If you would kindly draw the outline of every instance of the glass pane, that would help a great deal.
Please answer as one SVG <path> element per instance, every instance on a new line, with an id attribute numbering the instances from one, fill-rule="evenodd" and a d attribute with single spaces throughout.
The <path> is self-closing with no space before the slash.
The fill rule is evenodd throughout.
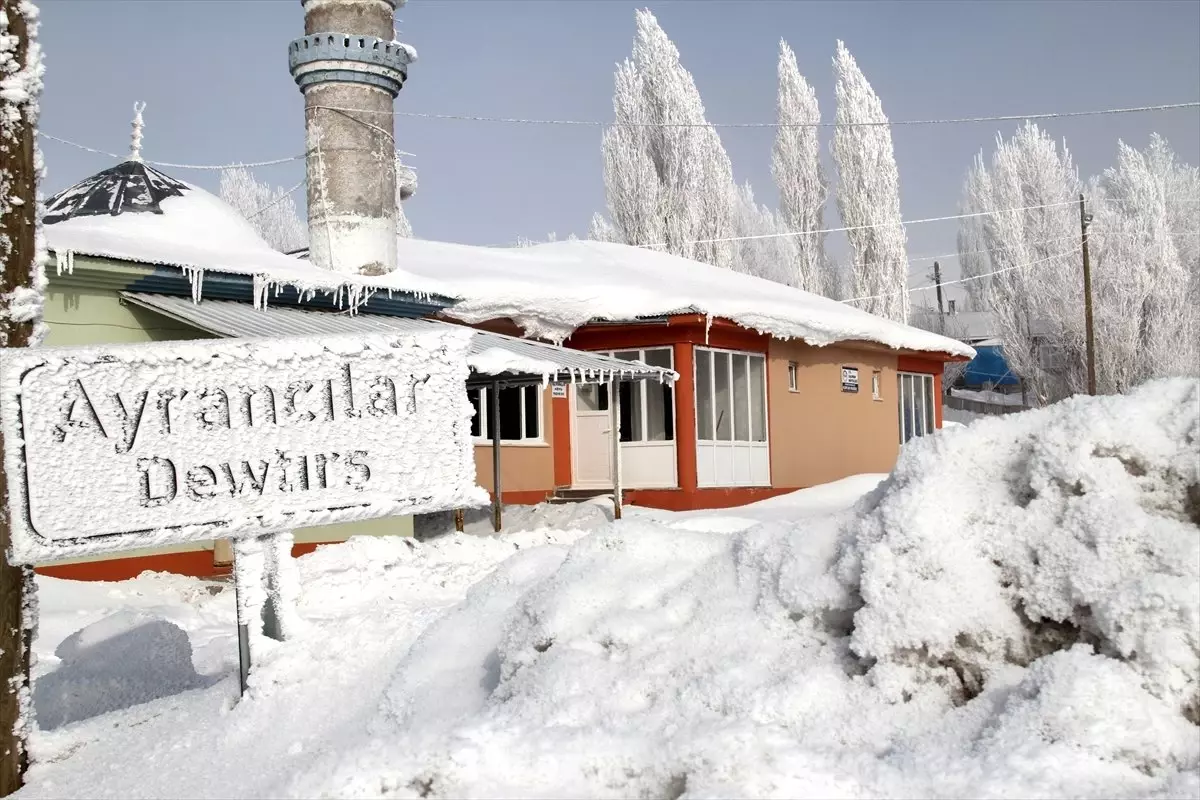
<path id="1" fill-rule="evenodd" d="M 499 395 L 500 439 L 505 440 L 521 440 L 523 430 L 521 406 L 521 388 L 510 387 L 501 389 Z"/>
<path id="2" fill-rule="evenodd" d="M 483 412 L 481 406 L 481 393 L 479 389 L 469 389 L 467 393 L 470 401 L 474 409 L 474 416 L 471 421 L 471 433 L 472 437 L 479 438 L 483 436 Z"/>
<path id="3" fill-rule="evenodd" d="M 732 395 L 730 369 L 730 354 L 725 352 L 713 352 L 714 391 L 715 437 L 717 441 L 731 441 L 733 432 L 732 417 Z"/>
<path id="4" fill-rule="evenodd" d="M 750 441 L 749 419 L 750 415 L 748 356 L 740 354 L 732 355 L 734 437 L 736 441 Z"/>
<path id="5" fill-rule="evenodd" d="M 525 408 L 524 431 L 526 439 L 540 439 L 540 419 L 541 389 L 537 386 L 524 387 L 525 399 Z"/>
<path id="6" fill-rule="evenodd" d="M 923 388 L 923 378 L 920 376 L 912 376 L 913 386 L 914 408 L 914 431 L 917 436 L 925 435 L 926 431 L 924 426 L 925 420 L 925 398 Z"/>
<path id="7" fill-rule="evenodd" d="M 750 373 L 751 431 L 752 442 L 766 442 L 765 367 L 765 360 L 761 357 L 751 357 L 749 361 Z"/>
<path id="8" fill-rule="evenodd" d="M 644 360 L 647 365 L 669 369 L 673 367 L 673 354 L 671 348 L 658 348 L 644 351 Z"/>
<path id="9" fill-rule="evenodd" d="M 606 385 L 588 384 L 576 385 L 577 405 L 579 411 L 608 411 L 608 394 Z"/>
<path id="10" fill-rule="evenodd" d="M 673 407 L 672 390 L 670 386 L 655 380 L 649 380 L 642 384 L 642 391 L 646 397 L 644 427 L 644 441 L 670 441 L 674 439 L 673 421 Z M 659 348 L 643 351 L 643 359 L 648 365 L 670 369 L 673 365 L 673 351 L 669 348 Z"/>
<path id="11" fill-rule="evenodd" d="M 614 357 L 621 360 L 634 361 L 640 360 L 640 351 L 635 350 L 631 351 L 618 351 L 614 353 Z"/>
<path id="12" fill-rule="evenodd" d="M 901 393 L 904 400 L 903 429 L 903 441 L 907 443 L 913 436 L 913 422 L 912 375 L 902 375 L 902 389 Z"/>
<path id="13" fill-rule="evenodd" d="M 643 440 L 643 423 L 641 403 L 641 396 L 643 389 L 642 382 L 620 382 L 618 388 L 620 403 L 620 441 L 625 442 Z"/>
<path id="14" fill-rule="evenodd" d="M 926 428 L 927 432 L 933 432 L 936 428 L 934 388 L 934 380 L 932 376 L 925 377 L 925 385 L 926 399 L 925 403 L 926 415 Z"/>
<path id="15" fill-rule="evenodd" d="M 697 414 L 697 439 L 702 440 L 712 440 L 714 415 L 712 392 L 712 352 L 705 350 L 695 350 L 695 357 L 695 395 Z"/>

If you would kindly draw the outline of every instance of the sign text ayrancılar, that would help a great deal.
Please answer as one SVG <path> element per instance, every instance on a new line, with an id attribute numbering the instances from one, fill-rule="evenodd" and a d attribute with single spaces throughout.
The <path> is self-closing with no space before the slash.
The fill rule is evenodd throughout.
<path id="1" fill-rule="evenodd" d="M 333 375 L 313 380 L 294 380 L 282 385 L 233 385 L 190 388 L 172 387 L 131 391 L 109 391 L 76 377 L 63 394 L 59 420 L 52 432 L 53 441 L 68 443 L 78 437 L 97 437 L 110 443 L 114 454 L 125 454 L 149 441 L 164 441 L 198 432 L 250 432 L 269 427 L 288 429 L 353 420 L 410 417 L 418 413 L 417 387 L 429 380 L 429 375 L 392 378 L 386 375 L 360 376 L 346 363 Z M 198 503 L 224 496 L 233 498 L 314 491 L 342 487 L 363 491 L 372 477 L 372 460 L 379 455 L 366 449 L 305 453 L 276 449 L 259 457 L 204 463 L 177 463 L 179 458 L 161 454 L 139 456 L 132 465 L 138 472 L 141 507 L 157 508 L 183 499 Z"/>

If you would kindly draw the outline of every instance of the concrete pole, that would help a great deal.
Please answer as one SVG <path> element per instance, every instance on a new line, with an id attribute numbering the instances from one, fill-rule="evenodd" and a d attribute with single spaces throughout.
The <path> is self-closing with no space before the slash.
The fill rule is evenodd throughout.
<path id="1" fill-rule="evenodd" d="M 620 427 L 621 421 L 619 382 L 615 380 L 608 382 L 611 413 L 612 463 L 614 509 L 614 519 L 622 519 L 623 501 L 621 447 Z"/>
<path id="2" fill-rule="evenodd" d="M 380 274 L 396 269 L 396 186 L 393 102 L 406 80 L 408 65 L 417 57 L 413 48 L 393 40 L 395 9 L 404 0 L 303 0 L 306 34 L 289 45 L 289 69 L 305 97 L 310 261 L 317 266 L 346 274 Z"/>

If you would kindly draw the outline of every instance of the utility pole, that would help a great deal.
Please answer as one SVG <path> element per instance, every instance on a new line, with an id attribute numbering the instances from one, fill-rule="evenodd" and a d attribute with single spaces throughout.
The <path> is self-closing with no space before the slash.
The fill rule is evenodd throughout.
<path id="1" fill-rule="evenodd" d="M 939 263 L 936 260 L 933 264 L 933 270 L 929 277 L 934 281 L 935 285 L 938 313 L 938 321 L 937 328 L 938 332 L 944 334 L 945 330 L 945 326 L 942 285 L 940 267 Z"/>
<path id="2" fill-rule="evenodd" d="M 37 104 L 41 88 L 40 52 L 36 46 L 36 8 L 27 0 L 0 0 L 0 80 L 23 90 L 0 97 L 0 347 L 24 347 L 36 343 L 36 332 L 41 323 L 41 266 L 37 256 L 37 172 L 35 139 Z M 35 588 L 32 568 L 9 564 L 10 536 L 7 477 L 0 461 L 0 693 L 0 796 L 9 796 L 21 788 L 28 760 L 26 745 L 31 710 L 29 664 L 33 619 L 31 609 Z"/>
<path id="3" fill-rule="evenodd" d="M 1084 195 L 1080 193 L 1079 201 L 1081 232 L 1084 304 L 1085 312 L 1087 373 L 1088 393 L 1093 396 L 1097 394 L 1096 381 L 1093 313 L 1088 236 L 1088 228 L 1093 216 L 1086 212 Z"/>

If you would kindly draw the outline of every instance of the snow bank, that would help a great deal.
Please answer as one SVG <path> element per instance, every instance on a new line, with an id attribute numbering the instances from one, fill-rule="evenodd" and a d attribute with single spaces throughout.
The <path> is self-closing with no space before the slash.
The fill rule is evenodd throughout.
<path id="1" fill-rule="evenodd" d="M 173 623 L 143 611 L 125 610 L 111 615 L 67 637 L 54 652 L 62 662 L 56 670 L 39 678 L 35 684 L 33 699 L 38 726 L 44 730 L 50 730 L 66 724 L 207 685 L 193 666 L 191 645 L 187 633 Z"/>
<path id="2" fill-rule="evenodd" d="M 860 594 L 863 606 L 855 616 L 853 648 L 861 657 L 909 667 L 950 684 L 968 698 L 1007 664 L 1027 664 L 1045 653 L 1083 642 L 1130 665 L 1149 691 L 1200 724 L 1200 416 L 1198 381 L 1184 379 L 1149 383 L 1127 396 L 1071 399 L 1043 410 L 974 423 L 971 428 L 922 439 L 905 448 L 891 478 L 876 491 L 842 558 L 838 573 Z"/>

